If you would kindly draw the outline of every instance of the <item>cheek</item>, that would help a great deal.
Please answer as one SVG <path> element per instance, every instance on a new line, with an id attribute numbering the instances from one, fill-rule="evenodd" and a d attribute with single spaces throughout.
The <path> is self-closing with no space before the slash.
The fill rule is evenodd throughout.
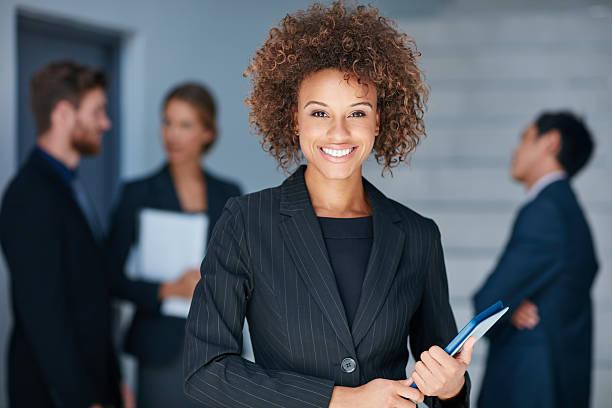
<path id="1" fill-rule="evenodd" d="M 354 138 L 359 140 L 368 150 L 371 150 L 376 140 L 376 122 L 362 121 L 364 122 L 357 122 L 351 126 L 350 130 L 351 134 Z"/>
<path id="2" fill-rule="evenodd" d="M 307 119 L 298 121 L 298 125 L 299 131 L 298 139 L 301 151 L 306 153 L 310 152 L 312 149 L 316 148 L 316 143 L 321 140 L 326 135 L 327 129 L 323 121 L 316 121 Z"/>
<path id="3" fill-rule="evenodd" d="M 191 130 L 186 130 L 182 138 L 182 145 L 190 151 L 199 152 L 203 144 L 204 140 L 204 135 L 200 132 L 195 131 Z"/>
<path id="4" fill-rule="evenodd" d="M 84 115 L 76 118 L 74 125 L 75 132 L 83 136 L 87 137 L 89 134 L 94 133 L 96 128 L 95 123 L 88 119 Z"/>

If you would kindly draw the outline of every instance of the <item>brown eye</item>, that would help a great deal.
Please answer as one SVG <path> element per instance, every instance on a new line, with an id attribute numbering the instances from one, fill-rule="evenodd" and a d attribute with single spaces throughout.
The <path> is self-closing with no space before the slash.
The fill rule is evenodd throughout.
<path id="1" fill-rule="evenodd" d="M 356 111 L 351 113 L 350 117 L 365 117 L 366 115 L 366 113 L 362 111 Z"/>
<path id="2" fill-rule="evenodd" d="M 311 116 L 322 118 L 327 117 L 327 114 L 323 111 L 315 111 L 311 113 Z"/>

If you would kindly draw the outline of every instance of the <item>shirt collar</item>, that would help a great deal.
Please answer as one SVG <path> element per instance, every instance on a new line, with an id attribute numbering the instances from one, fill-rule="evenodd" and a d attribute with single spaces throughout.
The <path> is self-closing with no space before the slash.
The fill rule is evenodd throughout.
<path id="1" fill-rule="evenodd" d="M 37 154 L 43 158 L 52 168 L 56 173 L 62 180 L 62 181 L 68 185 L 70 185 L 75 178 L 76 177 L 77 169 L 72 169 L 46 151 L 40 146 L 36 146 L 35 150 Z"/>
<path id="2" fill-rule="evenodd" d="M 527 202 L 531 201 L 537 197 L 546 187 L 555 182 L 566 178 L 567 176 L 566 172 L 562 171 L 554 171 L 543 176 L 534 183 L 528 191 L 526 199 Z"/>

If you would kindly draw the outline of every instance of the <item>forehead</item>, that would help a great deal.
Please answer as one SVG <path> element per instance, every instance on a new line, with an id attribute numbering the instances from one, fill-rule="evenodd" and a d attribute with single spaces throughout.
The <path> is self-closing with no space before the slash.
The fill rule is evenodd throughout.
<path id="1" fill-rule="evenodd" d="M 530 138 L 535 136 L 539 133 L 538 132 L 537 128 L 534 123 L 531 123 L 527 125 L 523 131 L 522 136 L 526 138 Z"/>
<path id="2" fill-rule="evenodd" d="M 85 93 L 81 99 L 80 106 L 89 106 L 101 104 L 106 104 L 106 93 L 104 89 L 100 88 L 95 88 L 90 90 Z"/>
<path id="3" fill-rule="evenodd" d="M 298 100 L 304 102 L 311 100 L 315 100 L 329 104 L 336 102 L 349 101 L 361 101 L 376 102 L 376 89 L 373 84 L 365 83 L 359 83 L 356 77 L 335 69 L 325 69 L 316 72 L 309 75 L 301 81 L 298 93 Z"/>
<path id="4" fill-rule="evenodd" d="M 186 101 L 175 98 L 169 100 L 164 110 L 164 114 L 167 115 L 187 117 L 193 117 L 197 116 L 197 110 L 193 105 Z"/>

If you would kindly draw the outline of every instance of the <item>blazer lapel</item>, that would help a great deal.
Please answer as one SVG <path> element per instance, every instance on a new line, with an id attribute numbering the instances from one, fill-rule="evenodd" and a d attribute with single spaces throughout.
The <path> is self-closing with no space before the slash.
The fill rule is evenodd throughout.
<path id="1" fill-rule="evenodd" d="M 406 237 L 404 231 L 396 224 L 400 222 L 401 217 L 391 205 L 389 200 L 377 189 L 364 179 L 364 186 L 373 207 L 373 230 L 374 238 L 371 253 L 362 288 L 360 300 L 352 328 L 353 339 L 355 347 L 363 340 L 387 298 L 387 294 L 397 272 L 398 265 L 402 255 Z"/>
<path id="2" fill-rule="evenodd" d="M 340 297 L 319 224 L 310 201 L 304 178 L 305 165 L 301 167 L 285 181 L 281 188 L 281 194 L 280 211 L 283 216 L 280 225 L 280 229 L 289 253 L 299 273 L 315 300 L 335 331 L 338 337 L 349 352 L 354 353 L 354 347 L 344 307 Z"/>
<path id="3" fill-rule="evenodd" d="M 160 172 L 156 180 L 155 187 L 155 193 L 153 198 L 158 206 L 162 209 L 178 212 L 183 212 L 177 192 L 167 163 Z M 229 197 L 220 195 L 221 189 L 218 188 L 218 182 L 216 178 L 207 173 L 202 169 L 203 174 L 206 179 L 206 196 L 208 209 L 206 213 L 208 217 L 209 222 L 207 230 L 207 241 L 211 237 L 214 226 L 214 222 L 220 217 L 225 203 Z"/>
<path id="4" fill-rule="evenodd" d="M 178 212 L 182 212 L 181 204 L 170 173 L 169 166 L 165 165 L 161 170 L 155 179 L 154 186 L 154 191 L 152 201 L 161 209 Z"/>

